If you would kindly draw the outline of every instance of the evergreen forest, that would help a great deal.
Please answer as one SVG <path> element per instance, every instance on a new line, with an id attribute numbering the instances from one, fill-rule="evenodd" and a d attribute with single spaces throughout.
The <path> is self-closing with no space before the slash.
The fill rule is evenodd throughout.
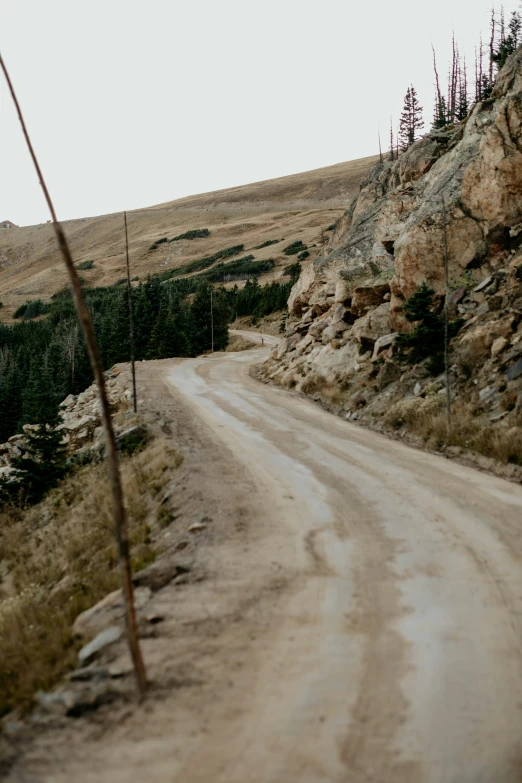
<path id="1" fill-rule="evenodd" d="M 21 430 L 23 424 L 40 424 L 41 409 L 48 411 L 71 393 L 78 394 L 93 382 L 88 354 L 70 290 L 66 288 L 53 295 L 49 302 L 32 301 L 17 310 L 19 322 L 13 325 L 0 324 L 0 443 Z M 163 281 L 156 275 L 131 288 L 136 360 L 195 356 L 212 349 L 212 338 L 214 350 L 224 350 L 228 343 L 228 324 L 237 317 L 250 316 L 254 320 L 285 308 L 291 288 L 300 273 L 299 263 L 287 267 L 288 282 L 273 282 L 260 287 L 257 278 L 248 279 L 243 288 L 213 287 L 208 279 L 186 279 Z M 130 359 L 128 291 L 126 285 L 118 284 L 104 288 L 85 288 L 84 293 L 91 314 L 105 369 Z"/>

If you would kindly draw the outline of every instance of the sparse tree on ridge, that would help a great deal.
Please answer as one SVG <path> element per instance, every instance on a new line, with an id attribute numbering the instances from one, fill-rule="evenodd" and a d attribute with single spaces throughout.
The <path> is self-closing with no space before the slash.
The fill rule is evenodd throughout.
<path id="1" fill-rule="evenodd" d="M 412 84 L 408 89 L 405 97 L 403 110 L 400 121 L 399 136 L 400 147 L 403 152 L 407 150 L 414 142 L 418 137 L 419 131 L 424 127 L 424 123 L 422 115 L 422 108 L 419 103 L 416 92 Z"/>
<path id="2" fill-rule="evenodd" d="M 390 118 L 390 149 L 389 160 L 394 162 L 395 158 L 395 145 L 393 127 L 393 120 L 394 119 Z"/>

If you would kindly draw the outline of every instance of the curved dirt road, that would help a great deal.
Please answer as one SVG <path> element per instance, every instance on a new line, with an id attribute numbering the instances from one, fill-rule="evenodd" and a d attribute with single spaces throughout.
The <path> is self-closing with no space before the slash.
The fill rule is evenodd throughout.
<path id="1" fill-rule="evenodd" d="M 179 780 L 276 783 L 348 781 L 387 783 L 510 783 L 522 780 L 522 487 L 402 445 L 333 417 L 303 398 L 258 383 L 248 375 L 251 364 L 267 355 L 267 347 L 252 352 L 185 361 L 169 372 L 169 379 L 189 400 L 195 410 L 254 475 L 265 502 L 266 513 L 281 529 L 279 560 L 300 571 L 303 577 L 288 602 L 268 655 L 255 673 L 255 694 L 236 722 L 208 727 L 207 744 L 180 769 Z"/>
<path id="2" fill-rule="evenodd" d="M 153 609 L 164 617 L 158 638 L 143 639 L 144 654 L 153 686 L 143 706 L 119 705 L 39 734 L 6 778 L 11 783 L 275 783 L 521 783 L 522 772 L 522 487 L 407 447 L 336 418 L 302 397 L 258 383 L 248 370 L 265 357 L 274 338 L 264 336 L 265 346 L 245 353 L 138 364 L 139 386 L 144 402 L 156 405 L 175 442 L 184 443 L 185 462 L 175 489 L 182 529 L 203 513 L 212 518 L 198 545 L 196 567 L 203 577 L 184 587 L 173 584 L 157 593 Z"/>

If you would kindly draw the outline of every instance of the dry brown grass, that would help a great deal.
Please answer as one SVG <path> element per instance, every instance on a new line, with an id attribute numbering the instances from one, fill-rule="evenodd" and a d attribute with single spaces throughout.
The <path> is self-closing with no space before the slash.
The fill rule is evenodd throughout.
<path id="1" fill-rule="evenodd" d="M 208 194 L 197 195 L 153 207 L 128 213 L 129 245 L 133 276 L 138 275 L 143 279 L 149 274 L 174 268 L 241 242 L 248 251 L 266 240 L 285 237 L 285 242 L 254 251 L 257 259 L 275 257 L 276 268 L 262 277 L 261 283 L 276 278 L 289 262 L 281 248 L 296 238 L 309 245 L 320 242 L 321 231 L 343 214 L 349 201 L 358 193 L 360 184 L 377 161 L 375 156 L 321 169 Z M 2 230 L 0 234 L 0 255 L 3 259 L 0 271 L 0 299 L 4 303 L 1 320 L 9 319 L 17 307 L 28 299 L 49 296 L 68 282 L 49 224 Z M 81 273 L 89 286 L 110 285 L 125 276 L 125 245 L 122 228 L 122 213 L 67 221 L 63 224 L 75 259 L 80 263 L 93 260 L 93 267 Z M 152 253 L 147 252 L 152 242 L 164 236 L 172 237 L 190 229 L 208 227 L 210 231 L 208 238 L 162 244 Z"/>
<path id="2" fill-rule="evenodd" d="M 227 352 L 237 352 L 249 350 L 259 347 L 259 344 L 255 343 L 254 341 L 240 335 L 232 335 L 230 338 L 229 343 L 226 349 Z"/>
<path id="3" fill-rule="evenodd" d="M 111 511 L 111 496 L 104 464 L 83 469 L 68 479 L 39 505 L 25 512 L 15 508 L 5 508 L 0 515 L 0 555 L 2 562 L 0 593 L 0 716 L 17 706 L 27 709 L 36 690 L 45 689 L 76 662 L 77 643 L 72 637 L 71 626 L 77 615 L 119 586 L 118 560 Z M 155 553 L 152 547 L 151 533 L 156 521 L 159 494 L 168 482 L 171 469 L 178 467 L 182 458 L 158 438 L 143 451 L 123 461 L 122 470 L 128 513 L 133 569 L 138 570 L 154 560 Z"/>
<path id="4" fill-rule="evenodd" d="M 522 465 L 522 427 L 507 427 L 501 423 L 491 424 L 478 416 L 471 405 L 460 402 L 454 404 L 451 427 L 449 427 L 443 399 L 438 395 L 424 399 L 411 398 L 396 403 L 385 416 L 385 422 L 396 428 L 403 426 L 421 437 L 428 446 L 439 450 L 448 446 L 452 446 L 478 453 L 501 462 Z"/>
<path id="5" fill-rule="evenodd" d="M 325 391 L 327 384 L 326 380 L 323 375 L 318 374 L 314 373 L 310 373 L 305 379 L 301 387 L 302 392 L 310 395 Z"/>

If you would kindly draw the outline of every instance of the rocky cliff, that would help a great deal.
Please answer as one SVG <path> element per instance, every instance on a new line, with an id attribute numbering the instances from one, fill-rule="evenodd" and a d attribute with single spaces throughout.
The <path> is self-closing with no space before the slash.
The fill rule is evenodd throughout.
<path id="1" fill-rule="evenodd" d="M 429 396 L 442 400 L 443 379 L 430 378 L 424 366 L 406 370 L 395 361 L 394 336 L 409 327 L 403 314 L 403 304 L 425 280 L 436 292 L 442 308 L 445 293 L 444 224 L 447 228 L 450 292 L 448 303 L 453 314 L 458 314 L 466 322 L 452 343 L 452 397 L 475 404 L 475 414 L 516 426 L 522 399 L 522 283 L 522 48 L 503 67 L 490 99 L 475 105 L 464 123 L 429 133 L 395 161 L 380 162 L 362 185 L 360 193 L 338 223 L 325 255 L 306 269 L 292 291 L 289 303 L 290 315 L 284 339 L 261 370 L 264 378 L 288 387 L 330 398 L 349 418 L 390 419 L 390 406 L 403 405 L 407 398 L 419 401 L 409 407 L 419 409 Z M 429 404 L 437 410 L 436 399 Z"/>

